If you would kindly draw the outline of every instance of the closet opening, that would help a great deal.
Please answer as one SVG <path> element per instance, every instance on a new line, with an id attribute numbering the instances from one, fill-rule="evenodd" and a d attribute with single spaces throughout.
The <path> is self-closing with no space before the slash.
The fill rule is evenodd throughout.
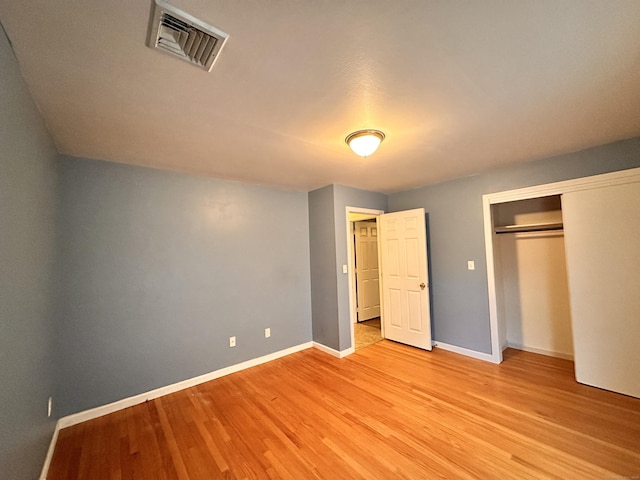
<path id="1" fill-rule="evenodd" d="M 496 284 L 496 299 L 499 321 L 500 351 L 510 348 L 566 359 L 573 360 L 573 338 L 564 239 L 561 194 L 492 204 L 491 215 L 493 222 L 493 254 Z"/>
<path id="2" fill-rule="evenodd" d="M 636 365 L 640 365 L 640 350 L 637 346 L 640 330 L 640 303 L 637 293 L 640 289 L 640 254 L 636 244 L 640 234 L 640 168 L 626 170 L 482 195 L 491 336 L 491 362 L 503 362 L 502 349 L 510 345 L 538 353 L 573 359 L 574 376 L 579 383 L 640 398 L 640 382 Z"/>

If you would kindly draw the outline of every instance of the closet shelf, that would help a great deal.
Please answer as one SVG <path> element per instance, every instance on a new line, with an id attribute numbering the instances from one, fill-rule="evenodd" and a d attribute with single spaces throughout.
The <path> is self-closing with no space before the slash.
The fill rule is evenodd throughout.
<path id="1" fill-rule="evenodd" d="M 529 224 L 516 225 L 498 226 L 495 227 L 494 230 L 496 234 L 512 233 L 527 232 L 535 232 L 546 231 L 563 230 L 563 225 L 562 221 L 557 223 Z"/>

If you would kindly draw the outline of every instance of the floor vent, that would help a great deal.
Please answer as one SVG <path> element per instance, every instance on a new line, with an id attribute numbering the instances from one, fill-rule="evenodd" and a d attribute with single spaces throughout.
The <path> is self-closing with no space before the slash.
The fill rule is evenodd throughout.
<path id="1" fill-rule="evenodd" d="M 226 33 L 170 5 L 162 0 L 154 0 L 151 11 L 147 42 L 147 46 L 179 58 L 204 69 L 210 72 L 228 37 Z"/>

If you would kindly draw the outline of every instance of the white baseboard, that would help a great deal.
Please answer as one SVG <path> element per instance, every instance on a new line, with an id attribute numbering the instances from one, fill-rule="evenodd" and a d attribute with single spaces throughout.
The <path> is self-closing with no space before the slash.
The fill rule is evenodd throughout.
<path id="1" fill-rule="evenodd" d="M 568 354 L 559 352 L 546 350 L 512 343 L 508 342 L 506 348 L 512 348 L 538 354 L 569 360 L 573 361 L 575 357 L 571 354 Z"/>
<path id="2" fill-rule="evenodd" d="M 314 341 L 313 343 L 313 347 L 337 358 L 342 358 L 355 352 L 354 346 L 344 350 L 340 351 L 336 350 Z"/>
<path id="3" fill-rule="evenodd" d="M 282 350 L 260 357 L 179 382 L 144 393 L 130 397 L 105 405 L 71 415 L 59 419 L 60 428 L 64 428 L 89 420 L 163 396 L 172 393 L 227 375 L 280 358 L 287 355 L 312 347 L 312 342 L 307 342 L 302 344 Z"/>
<path id="4" fill-rule="evenodd" d="M 40 480 L 46 480 L 53 455 L 59 432 L 60 428 L 60 424 L 59 420 L 56 424 L 47 453 L 39 479 Z"/>
<path id="5" fill-rule="evenodd" d="M 434 341 L 433 345 L 444 350 L 450 351 L 456 353 L 477 359 L 493 363 L 500 363 L 494 357 L 493 355 L 468 349 L 461 347 L 444 343 L 439 341 Z"/>
<path id="6" fill-rule="evenodd" d="M 172 393 L 252 367 L 313 347 L 315 342 L 308 342 L 224 368 L 202 375 L 124 399 L 105 405 L 60 418 L 57 422 L 39 480 L 46 480 L 58 436 L 59 430 L 80 423 L 157 398 Z"/>
<path id="7" fill-rule="evenodd" d="M 342 358 L 354 352 L 354 347 L 341 351 L 335 350 L 316 342 L 308 342 L 295 346 L 208 373 L 147 392 L 130 397 L 105 405 L 60 418 L 57 422 L 39 480 L 46 480 L 50 464 L 55 448 L 59 431 L 64 428 L 71 426 L 93 419 L 172 393 L 234 373 L 313 347 L 338 358 Z"/>

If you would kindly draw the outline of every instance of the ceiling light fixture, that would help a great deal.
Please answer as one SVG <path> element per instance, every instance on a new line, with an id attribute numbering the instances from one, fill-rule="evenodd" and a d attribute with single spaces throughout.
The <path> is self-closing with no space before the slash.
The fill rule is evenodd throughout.
<path id="1" fill-rule="evenodd" d="M 380 144 L 385 138 L 385 134 L 378 130 L 367 129 L 357 131 L 350 134 L 345 138 L 345 141 L 349 146 L 353 152 L 362 157 L 366 157 L 374 153 L 378 148 Z"/>

